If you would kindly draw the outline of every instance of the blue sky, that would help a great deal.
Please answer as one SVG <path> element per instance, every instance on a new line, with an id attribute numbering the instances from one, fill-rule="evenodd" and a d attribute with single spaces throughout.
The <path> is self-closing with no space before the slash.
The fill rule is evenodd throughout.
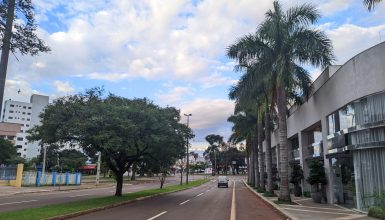
<path id="1" fill-rule="evenodd" d="M 181 109 L 182 113 L 192 113 L 191 125 L 196 135 L 193 145 L 197 148 L 207 145 L 203 141 L 205 136 L 211 133 L 220 134 L 227 138 L 231 132 L 231 125 L 225 121 L 233 110 L 233 103 L 227 99 L 228 90 L 237 80 L 241 74 L 233 72 L 233 62 L 225 57 L 225 50 L 227 46 L 243 35 L 253 31 L 262 20 L 265 12 L 272 7 L 272 0 L 229 0 L 225 1 L 211 0 L 140 0 L 112 0 L 108 1 L 90 0 L 34 0 L 39 35 L 51 48 L 53 52 L 35 57 L 24 57 L 17 55 L 19 62 L 11 56 L 6 86 L 6 98 L 23 101 L 27 101 L 32 93 L 39 93 L 49 95 L 51 100 L 64 95 L 76 93 L 95 86 L 102 86 L 108 91 L 124 97 L 147 97 L 162 106 L 171 105 Z M 380 3 L 374 12 L 368 12 L 360 0 L 320 0 L 312 1 L 296 0 L 285 0 L 281 2 L 285 8 L 302 3 L 311 3 L 317 6 L 323 16 L 315 28 L 323 29 L 333 42 L 337 59 L 335 64 L 342 64 L 359 52 L 385 39 L 385 3 Z M 318 76 L 320 70 L 309 67 L 309 70 L 314 78 Z M 17 94 L 19 87 L 22 92 Z"/>

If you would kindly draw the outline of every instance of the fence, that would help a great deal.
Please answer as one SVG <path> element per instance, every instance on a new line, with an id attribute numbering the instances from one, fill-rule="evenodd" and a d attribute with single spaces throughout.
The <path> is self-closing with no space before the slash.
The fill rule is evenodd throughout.
<path id="1" fill-rule="evenodd" d="M 0 167 L 0 180 L 15 180 L 17 175 L 17 165 L 10 165 L 8 166 L 4 166 Z"/>
<path id="2" fill-rule="evenodd" d="M 51 173 L 45 173 L 43 176 L 41 171 L 37 171 L 39 172 L 24 172 L 23 174 L 23 178 L 22 185 L 25 186 L 29 186 L 33 185 L 38 186 L 46 186 L 67 185 L 80 185 L 81 183 L 82 174 L 80 173 L 68 173 L 70 172 L 62 173 L 53 172 Z"/>

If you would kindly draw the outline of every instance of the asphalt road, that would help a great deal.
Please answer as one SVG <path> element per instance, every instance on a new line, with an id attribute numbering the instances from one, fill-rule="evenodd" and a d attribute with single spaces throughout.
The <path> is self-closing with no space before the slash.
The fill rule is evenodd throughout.
<path id="1" fill-rule="evenodd" d="M 65 203 L 67 202 L 78 201 L 87 199 L 114 195 L 115 191 L 115 187 L 109 187 L 111 188 L 106 188 L 84 189 L 68 191 L 62 191 L 44 192 L 36 193 L 20 194 L 9 196 L 0 196 L 0 212 L 5 211 L 18 210 L 28 208 L 36 207 L 40 207 L 45 205 Z M 151 182 L 149 183 L 142 183 L 133 185 L 131 184 L 125 184 L 123 187 L 123 193 L 126 193 L 140 191 L 146 189 L 157 188 L 161 184 L 158 182 Z M 166 179 L 166 185 L 178 184 L 178 177 L 170 177 Z M 199 176 L 190 178 L 204 178 Z"/>
<path id="2" fill-rule="evenodd" d="M 143 200 L 118 207 L 73 218 L 73 220 L 84 220 L 88 219 L 97 220 L 112 219 L 159 220 L 168 220 L 172 219 L 195 220 L 199 219 L 212 220 L 224 220 L 228 219 L 233 220 L 266 219 L 270 220 L 285 219 L 273 209 L 264 203 L 246 188 L 240 178 L 232 177 L 230 180 L 230 188 L 217 188 L 216 179 L 208 183 L 195 188 L 166 195 Z"/>

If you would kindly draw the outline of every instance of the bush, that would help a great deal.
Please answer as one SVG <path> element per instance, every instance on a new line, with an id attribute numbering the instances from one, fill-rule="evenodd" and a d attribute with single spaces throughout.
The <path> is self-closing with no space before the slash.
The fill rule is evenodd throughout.
<path id="1" fill-rule="evenodd" d="M 264 195 L 262 196 L 267 197 L 277 197 L 277 195 L 273 192 L 266 192 L 262 194 Z"/>
<path id="2" fill-rule="evenodd" d="M 263 193 L 267 192 L 263 189 L 259 187 L 255 189 L 258 191 L 256 192 L 261 193 Z"/>
<path id="3" fill-rule="evenodd" d="M 310 198 L 311 196 L 310 192 L 306 191 L 303 193 L 304 197 Z"/>
<path id="4" fill-rule="evenodd" d="M 376 206 L 372 206 L 374 207 L 370 207 L 368 212 L 368 216 L 381 219 L 381 220 L 385 220 L 385 208 L 380 207 Z"/>

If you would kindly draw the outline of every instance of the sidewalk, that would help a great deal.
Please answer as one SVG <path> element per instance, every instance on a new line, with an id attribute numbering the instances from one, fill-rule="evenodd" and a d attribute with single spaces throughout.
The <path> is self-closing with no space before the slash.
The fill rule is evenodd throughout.
<path id="1" fill-rule="evenodd" d="M 301 197 L 292 197 L 292 201 L 299 205 L 291 205 L 279 204 L 278 206 L 282 209 L 301 220 L 303 219 L 322 220 L 348 220 L 352 219 L 361 220 L 375 220 L 375 218 L 368 217 L 367 215 L 335 204 L 322 204 L 314 203 L 311 198 Z M 264 197 L 272 201 L 276 201 L 279 199 L 276 197 Z M 258 195 L 262 196 L 261 194 Z"/>

